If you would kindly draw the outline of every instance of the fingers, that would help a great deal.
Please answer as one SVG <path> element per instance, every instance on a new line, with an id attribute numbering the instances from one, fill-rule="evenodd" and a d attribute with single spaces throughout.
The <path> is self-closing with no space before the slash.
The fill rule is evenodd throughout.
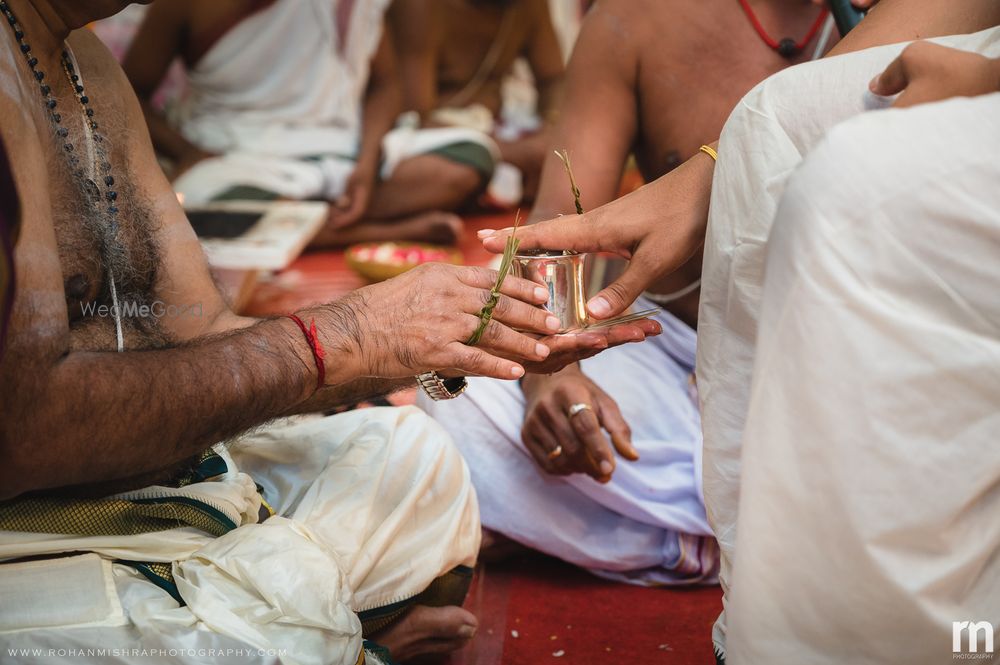
<path id="1" fill-rule="evenodd" d="M 493 319 L 487 325 L 477 346 L 489 352 L 505 357 L 509 357 L 538 362 L 545 360 L 550 354 L 549 347 L 532 337 L 515 331 L 501 323 L 497 319 Z M 478 317 L 470 316 L 470 336 L 480 323 Z"/>
<path id="2" fill-rule="evenodd" d="M 502 283 L 500 292 L 505 295 L 524 302 L 537 305 L 545 304 L 548 300 L 549 295 L 546 289 L 531 281 L 508 274 Z M 486 268 L 466 267 L 460 269 L 459 280 L 466 285 L 479 289 L 490 290 L 495 284 L 497 277 L 497 272 Z"/>
<path id="3" fill-rule="evenodd" d="M 914 42 L 903 49 L 899 56 L 889 64 L 885 70 L 871 81 L 870 88 L 873 93 L 882 96 L 891 96 L 899 93 L 906 89 L 914 79 L 927 69 L 928 65 L 932 65 L 940 54 L 939 50 L 947 48 L 928 42 Z"/>
<path id="4" fill-rule="evenodd" d="M 539 374 L 557 372 L 573 362 L 589 358 L 608 348 L 631 342 L 641 342 L 647 337 L 662 333 L 662 328 L 658 322 L 645 319 L 602 329 L 544 337 L 537 340 L 549 347 L 550 354 L 544 361 L 525 363 L 525 369 L 529 372 Z"/>
<path id="5" fill-rule="evenodd" d="M 651 263 L 641 255 L 636 255 L 621 276 L 587 303 L 587 308 L 590 314 L 598 319 L 607 319 L 619 315 L 625 311 L 659 275 L 660 271 L 656 265 Z"/>
<path id="6" fill-rule="evenodd" d="M 559 319 L 542 308 L 532 306 L 505 296 L 500 296 L 493 311 L 493 319 L 503 323 L 514 329 L 524 331 L 532 331 L 542 335 L 550 335 L 556 332 L 560 326 Z M 480 291 L 480 299 L 476 301 L 481 309 L 488 299 L 488 293 Z"/>
<path id="7" fill-rule="evenodd" d="M 555 475 L 567 475 L 571 472 L 567 469 L 566 462 L 568 456 L 564 450 L 562 454 L 553 457 L 551 453 L 561 446 L 556 438 L 539 419 L 536 417 L 527 419 L 522 430 L 522 440 L 537 464 L 543 471 Z"/>
<path id="8" fill-rule="evenodd" d="M 894 95 L 902 91 L 908 85 L 909 75 L 907 69 L 907 64 L 902 55 L 901 55 L 891 62 L 885 70 L 871 81 L 869 86 L 871 91 L 875 94 L 882 96 L 889 96 Z"/>
<path id="9" fill-rule="evenodd" d="M 603 394 L 596 397 L 601 423 L 610 436 L 615 450 L 627 460 L 634 461 L 639 460 L 639 454 L 633 445 L 631 439 L 631 430 L 621 413 L 617 403 L 609 396 Z"/>
<path id="10" fill-rule="evenodd" d="M 603 247 L 599 225 L 587 223 L 586 215 L 566 215 L 552 220 L 517 228 L 517 237 L 520 241 L 519 249 L 523 250 L 534 249 L 562 249 L 582 252 L 601 251 Z M 498 231 L 489 229 L 480 231 L 478 235 L 487 250 L 496 253 L 503 253 L 508 236 L 513 232 L 512 227 Z"/>
<path id="11" fill-rule="evenodd" d="M 873 6 L 878 3 L 879 0 L 851 0 L 852 5 L 856 8 L 864 10 L 870 9 Z"/>
<path id="12" fill-rule="evenodd" d="M 583 445 L 586 452 L 586 457 L 590 463 L 585 471 L 599 482 L 606 483 L 611 479 L 615 466 L 614 459 L 601 426 L 600 421 L 592 405 L 591 408 L 580 411 L 575 415 L 567 416 L 570 425 L 574 434 Z M 589 404 L 588 400 L 574 403 Z M 585 399 L 591 400 L 589 393 Z"/>
<path id="13" fill-rule="evenodd" d="M 631 342 L 639 342 L 643 341 L 648 337 L 655 336 L 662 333 L 662 326 L 657 321 L 649 319 L 644 319 L 627 323 L 615 325 L 608 328 L 603 331 L 606 337 L 608 348 Z"/>
<path id="14" fill-rule="evenodd" d="M 515 380 L 523 376 L 525 372 L 524 368 L 518 363 L 492 355 L 477 347 L 470 347 L 459 342 L 453 342 L 448 345 L 450 360 L 446 365 L 462 374 L 488 377 L 506 380 Z"/>

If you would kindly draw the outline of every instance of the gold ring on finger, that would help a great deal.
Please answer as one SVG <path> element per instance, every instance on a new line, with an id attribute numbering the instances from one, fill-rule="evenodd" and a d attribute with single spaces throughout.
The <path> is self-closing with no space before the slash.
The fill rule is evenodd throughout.
<path id="1" fill-rule="evenodd" d="M 583 403 L 575 403 L 568 408 L 567 413 L 569 419 L 572 419 L 573 417 L 578 415 L 582 412 L 588 410 L 592 410 L 592 408 L 589 404 Z"/>
<path id="2" fill-rule="evenodd" d="M 550 461 L 558 457 L 563 454 L 563 449 L 561 445 L 557 445 L 557 447 L 548 453 L 547 457 Z"/>

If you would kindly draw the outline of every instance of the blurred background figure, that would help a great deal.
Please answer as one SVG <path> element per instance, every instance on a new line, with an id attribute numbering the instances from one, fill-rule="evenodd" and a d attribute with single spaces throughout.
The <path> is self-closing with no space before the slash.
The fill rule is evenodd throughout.
<path id="1" fill-rule="evenodd" d="M 456 126 L 474 129 L 496 142 L 502 162 L 489 192 L 491 203 L 509 207 L 534 196 L 549 139 L 548 128 L 557 116 L 563 72 L 563 55 L 547 0 L 395 0 L 389 13 L 400 64 L 406 108 L 416 113 L 420 127 Z M 516 67 L 525 63 L 537 91 L 533 110 L 508 103 L 513 95 L 505 93 L 505 81 L 525 77 Z M 556 4 L 557 9 L 565 10 L 564 4 Z"/>
<path id="2" fill-rule="evenodd" d="M 477 133 L 464 129 L 392 130 L 402 105 L 391 41 L 383 26 L 384 0 L 226 0 L 209 3 L 179 0 L 150 6 L 122 66 L 141 98 L 156 150 L 171 162 L 174 186 L 189 205 L 227 199 L 323 199 L 332 203 L 329 222 L 313 244 L 340 245 L 369 240 L 423 240 L 452 243 L 461 230 L 461 220 L 450 212 L 478 193 L 492 173 L 495 146 Z M 189 89 L 170 120 L 154 103 L 155 92 L 178 56 L 186 69 Z"/>

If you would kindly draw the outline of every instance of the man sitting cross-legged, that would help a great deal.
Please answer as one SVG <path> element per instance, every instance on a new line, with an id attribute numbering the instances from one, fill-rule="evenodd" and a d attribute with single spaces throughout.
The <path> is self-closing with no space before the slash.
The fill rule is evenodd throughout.
<path id="1" fill-rule="evenodd" d="M 201 248 L 153 154 L 138 103 L 115 60 L 90 32 L 72 30 L 121 9 L 126 2 L 103 0 L 11 0 L 1 2 L 0 49 L 0 127 L 21 202 L 21 228 L 15 254 L 17 286 L 0 377 L 0 597 L 0 628 L 5 647 L 138 647 L 156 649 L 249 646 L 296 663 L 356 663 L 363 633 L 387 645 L 398 659 L 459 647 L 475 631 L 475 618 L 459 608 L 462 578 L 479 550 L 479 522 L 466 468 L 440 428 L 413 408 L 360 411 L 327 419 L 303 418 L 233 437 L 276 418 L 320 411 L 412 383 L 412 375 L 437 369 L 453 377 L 469 373 L 516 379 L 527 368 L 546 372 L 599 349 L 658 330 L 653 321 L 573 338 L 534 337 L 553 329 L 535 284 L 509 278 L 479 348 L 466 345 L 496 274 L 469 268 L 429 266 L 290 317 L 259 321 L 236 316 L 226 307 L 211 281 Z M 434 376 L 422 376 L 441 397 L 461 380 L 436 382 Z"/>
<path id="2" fill-rule="evenodd" d="M 156 150 L 175 161 L 174 186 L 191 205 L 219 199 L 256 198 L 326 199 L 333 204 L 329 222 L 313 243 L 317 245 L 342 245 L 365 240 L 422 240 L 446 243 L 454 241 L 462 228 L 460 219 L 450 212 L 474 196 L 492 175 L 495 146 L 472 131 L 455 129 L 424 130 L 392 129 L 402 105 L 390 38 L 383 30 L 383 13 L 388 0 L 214 0 L 176 0 L 151 7 L 122 64 L 143 103 Z M 171 121 L 150 102 L 173 60 L 180 57 L 187 71 L 190 89 Z"/>
<path id="3" fill-rule="evenodd" d="M 700 257 L 656 285 L 638 308 L 665 306 L 657 318 L 666 332 L 653 344 L 622 348 L 549 376 L 531 375 L 517 385 L 485 380 L 476 382 L 476 392 L 458 403 L 424 406 L 452 432 L 469 464 L 480 499 L 484 526 L 516 541 L 619 580 L 648 584 L 710 582 L 716 576 L 718 552 L 706 519 L 700 484 L 701 422 L 693 384 Z M 586 18 L 568 69 L 566 97 L 551 145 L 568 150 L 586 210 L 615 199 L 630 151 L 647 181 L 657 179 L 716 137 L 734 104 L 758 81 L 792 63 L 808 59 L 815 41 L 787 59 L 772 49 L 758 36 L 738 2 L 721 0 L 700 3 L 625 0 L 599 3 Z M 811 3 L 754 2 L 754 11 L 773 34 L 806 36 L 823 14 Z M 549 150 L 533 221 L 573 212 L 574 204 L 562 162 Z M 612 435 L 617 450 L 631 462 L 617 467 L 604 431 Z M 717 31 L 727 35 L 726 48 L 702 47 Z"/>
<path id="4" fill-rule="evenodd" d="M 558 114 L 564 68 L 562 55 L 550 14 L 547 0 L 394 0 L 388 15 L 399 57 L 405 107 L 416 112 L 424 126 L 457 126 L 475 128 L 495 141 L 502 161 L 517 168 L 522 176 L 522 193 L 530 200 L 535 196 L 548 139 L 548 130 Z M 525 58 L 534 80 L 540 126 L 534 131 L 511 126 L 502 120 L 503 84 L 520 57 Z"/>

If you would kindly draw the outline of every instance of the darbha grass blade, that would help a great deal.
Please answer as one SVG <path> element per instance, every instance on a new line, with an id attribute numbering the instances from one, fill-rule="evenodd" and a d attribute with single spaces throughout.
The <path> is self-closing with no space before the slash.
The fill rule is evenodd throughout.
<path id="1" fill-rule="evenodd" d="M 470 346 L 475 346 L 480 342 L 483 335 L 492 318 L 493 312 L 498 302 L 503 282 L 509 273 L 520 243 L 516 236 L 517 229 L 520 223 L 520 212 L 518 210 L 511 235 L 507 239 L 496 282 L 491 290 L 489 299 L 480 311 L 478 327 L 466 343 Z"/>

